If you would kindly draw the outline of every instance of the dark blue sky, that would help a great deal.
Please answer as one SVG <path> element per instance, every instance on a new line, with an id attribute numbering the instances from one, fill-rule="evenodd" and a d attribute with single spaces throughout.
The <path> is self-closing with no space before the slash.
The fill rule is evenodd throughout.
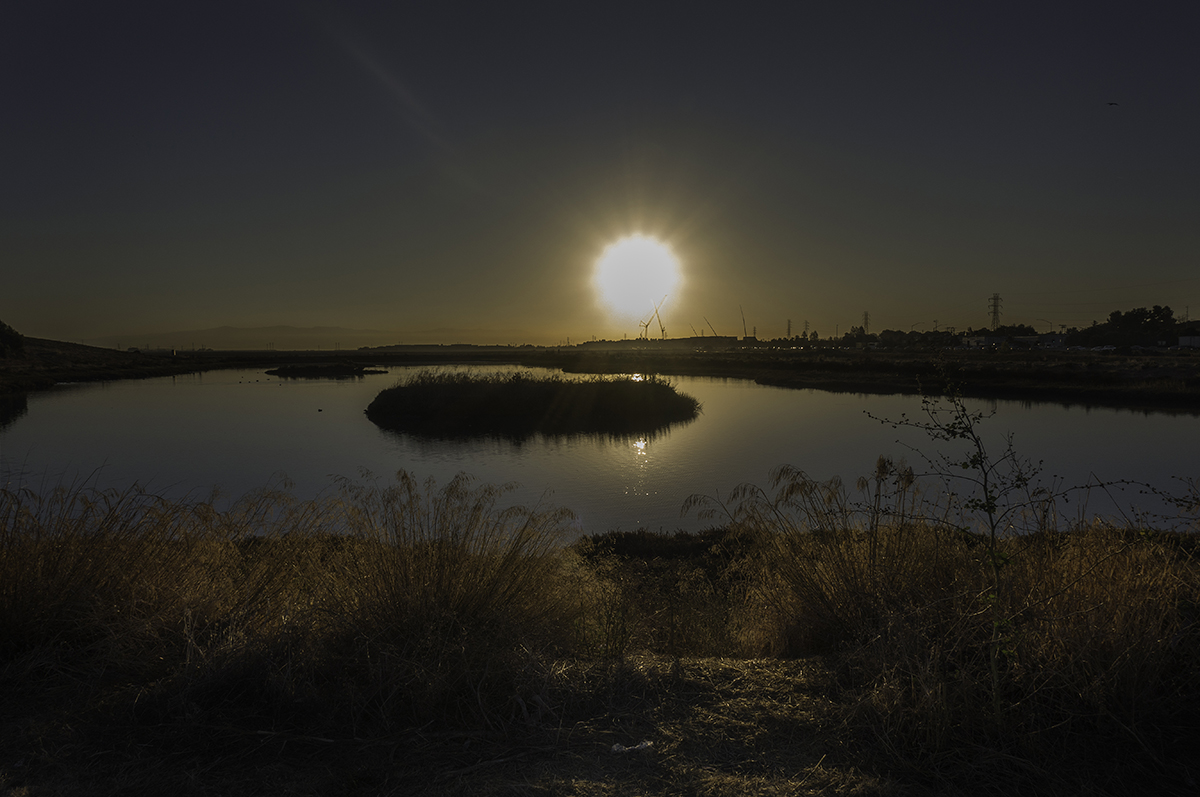
<path id="1" fill-rule="evenodd" d="M 589 285 L 592 264 L 607 243 L 639 231 L 668 241 L 682 261 L 685 284 L 662 308 L 670 334 L 688 334 L 707 317 L 723 335 L 740 329 L 739 304 L 761 336 L 782 335 L 788 319 L 827 335 L 871 316 L 873 329 L 984 326 L 991 293 L 1003 295 L 1005 322 L 1084 325 L 1114 310 L 1161 303 L 1200 314 L 1200 58 L 1198 13 L 1188 4 L 1125 5 L 833 4 L 569 4 L 277 2 L 133 3 L 45 2 L 5 11 L 0 26 L 0 203 L 0 318 L 30 335 L 71 339 L 231 325 L 328 325 L 396 331 L 398 339 L 419 340 L 428 329 L 457 340 L 550 342 L 637 334 L 637 325 L 607 318 Z"/>

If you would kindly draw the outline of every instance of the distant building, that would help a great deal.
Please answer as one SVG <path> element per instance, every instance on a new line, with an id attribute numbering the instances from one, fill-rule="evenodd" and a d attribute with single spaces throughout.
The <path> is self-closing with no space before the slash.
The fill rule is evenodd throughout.
<path id="1" fill-rule="evenodd" d="M 1178 346 L 1183 347 L 1200 348 L 1200 336 L 1180 336 Z"/>
<path id="2" fill-rule="evenodd" d="M 1042 348 L 1063 348 L 1065 345 L 1065 335 L 1060 333 L 1046 333 L 1038 336 L 1038 346 Z"/>
<path id="3" fill-rule="evenodd" d="M 971 348 L 997 348 L 1005 344 L 1015 348 L 1025 347 L 1030 348 L 1061 348 L 1064 344 L 1065 336 L 1057 333 L 1025 336 L 964 336 L 961 340 L 961 345 Z"/>
<path id="4" fill-rule="evenodd" d="M 961 345 L 971 348 L 985 348 L 998 347 L 1007 342 L 1008 338 L 1000 336 L 964 336 L 961 340 Z"/>

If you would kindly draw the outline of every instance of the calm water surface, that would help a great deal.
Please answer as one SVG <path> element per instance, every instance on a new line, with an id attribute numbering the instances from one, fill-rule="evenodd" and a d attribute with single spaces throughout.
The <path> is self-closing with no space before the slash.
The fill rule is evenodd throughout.
<path id="1" fill-rule="evenodd" d="M 307 498 L 333 491 L 334 477 L 389 479 L 399 468 L 443 483 L 460 471 L 488 483 L 518 483 L 513 503 L 565 505 L 577 513 L 579 530 L 703 528 L 707 523 L 680 515 L 681 505 L 693 493 L 723 496 L 743 481 L 768 486 L 770 470 L 789 463 L 822 480 L 838 474 L 848 483 L 871 471 L 879 454 L 902 457 L 919 466 L 920 458 L 904 444 L 932 453 L 937 447 L 918 433 L 892 430 L 864 414 L 895 418 L 920 415 L 920 399 L 765 387 L 741 380 L 675 377 L 676 386 L 703 402 L 699 419 L 654 436 L 619 440 L 603 438 L 535 439 L 519 445 L 503 441 L 433 442 L 381 431 L 362 412 L 377 393 L 403 376 L 405 368 L 393 368 L 389 374 L 350 380 L 284 380 L 256 371 L 225 371 L 196 375 L 62 387 L 28 397 L 28 412 L 0 432 L 0 485 L 44 489 L 64 482 L 123 488 L 135 483 L 171 497 L 206 497 L 215 487 L 232 500 L 248 491 L 290 480 L 294 494 Z M 1200 477 L 1200 417 L 982 400 L 970 405 L 997 413 L 983 428 L 988 445 L 1000 451 L 1005 433 L 1012 433 L 1017 450 L 1069 484 L 1083 483 L 1091 476 L 1104 480 L 1133 479 L 1177 490 L 1180 476 Z M 1118 504 L 1094 490 L 1086 503 L 1089 512 L 1109 515 L 1129 506 L 1154 507 L 1134 489 L 1113 492 Z"/>

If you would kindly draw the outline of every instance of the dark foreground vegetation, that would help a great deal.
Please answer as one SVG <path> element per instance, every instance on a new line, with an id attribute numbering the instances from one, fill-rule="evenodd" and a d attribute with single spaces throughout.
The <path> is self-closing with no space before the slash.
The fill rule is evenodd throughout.
<path id="1" fill-rule="evenodd" d="M 497 435 L 521 438 L 536 434 L 555 435 L 592 433 L 625 434 L 656 431 L 673 423 L 693 420 L 699 413 L 699 402 L 689 395 L 678 393 L 669 382 L 656 378 L 598 378 L 571 380 L 555 377 L 536 377 L 527 372 L 484 375 L 466 372 L 423 372 L 380 392 L 365 411 L 371 421 L 385 429 L 438 436 Z"/>
<path id="2" fill-rule="evenodd" d="M 221 511 L 207 501 L 168 501 L 134 491 L 0 492 L 0 792 L 9 795 L 76 794 L 647 794 L 1194 793 L 1200 760 L 1200 574 L 1193 527 L 1170 531 L 1060 518 L 1051 496 L 1012 480 L 1011 459 L 984 454 L 976 475 L 993 474 L 981 499 L 932 498 L 904 466 L 884 460 L 852 489 L 781 468 L 771 490 L 744 487 L 725 504 L 697 497 L 691 508 L 718 513 L 721 524 L 702 534 L 607 533 L 567 542 L 569 512 L 502 509 L 503 490 L 458 479 L 439 488 L 400 473 L 394 483 L 343 483 L 339 494 L 308 503 L 264 491 Z M 1194 522 L 1196 491 L 1179 500 L 1180 522 Z M 955 415 L 936 428 L 955 431 Z"/>

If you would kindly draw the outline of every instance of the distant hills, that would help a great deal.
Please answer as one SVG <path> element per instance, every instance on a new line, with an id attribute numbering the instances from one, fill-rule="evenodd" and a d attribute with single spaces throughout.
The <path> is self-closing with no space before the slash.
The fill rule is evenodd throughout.
<path id="1" fill-rule="evenodd" d="M 522 330 L 473 330 L 446 328 L 405 332 L 337 327 L 302 327 L 288 326 L 244 327 L 222 326 L 208 329 L 98 337 L 85 340 L 86 344 L 108 348 L 197 350 L 203 348 L 219 350 L 335 350 L 351 350 L 360 348 L 401 344 L 440 344 L 463 343 L 487 344 L 531 342 L 529 333 Z"/>

